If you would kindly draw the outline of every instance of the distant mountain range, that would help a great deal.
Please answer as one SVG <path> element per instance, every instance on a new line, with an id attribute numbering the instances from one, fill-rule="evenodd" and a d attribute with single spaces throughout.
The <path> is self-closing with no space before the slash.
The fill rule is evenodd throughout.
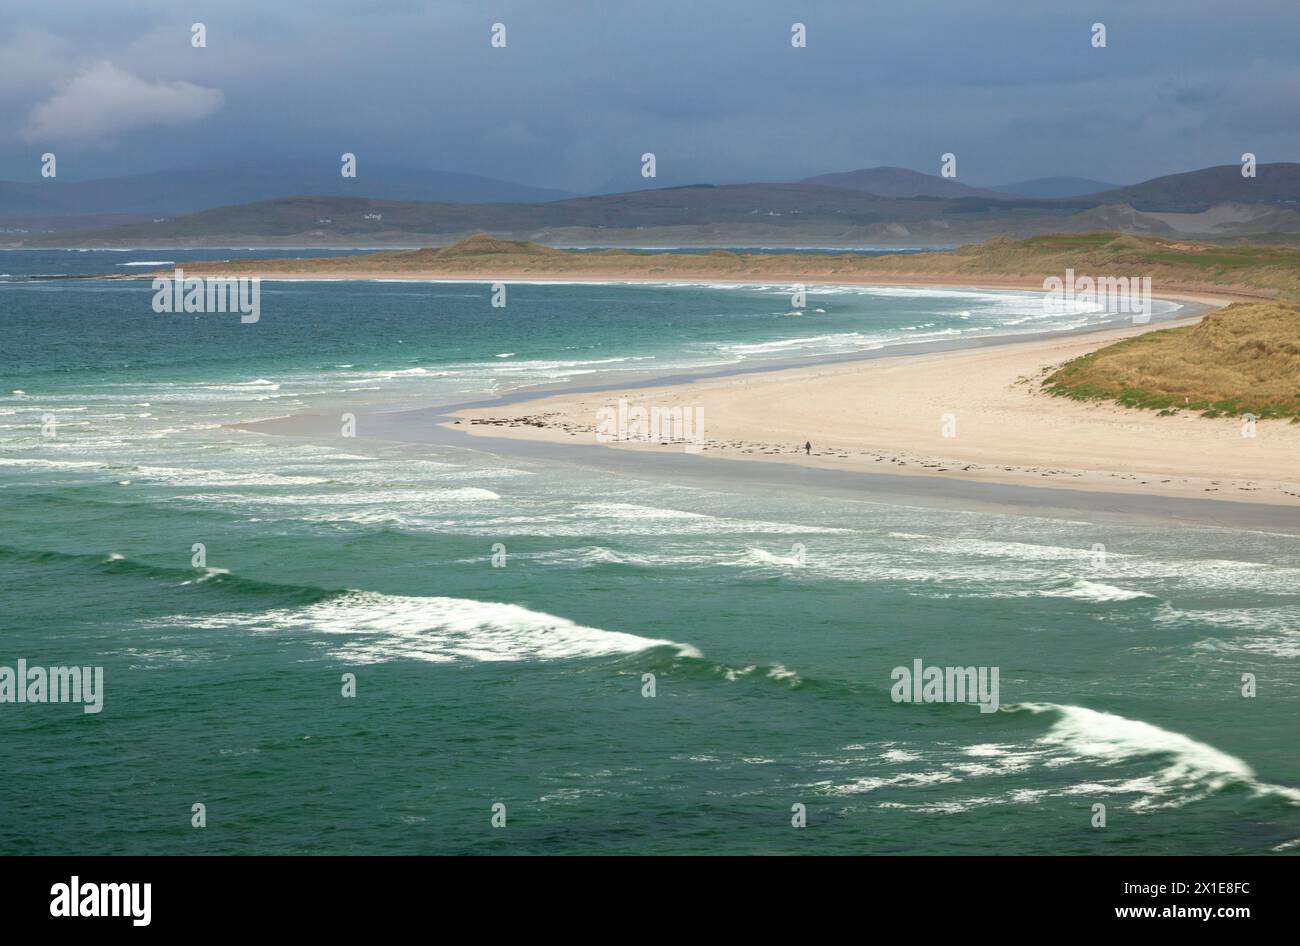
<path id="1" fill-rule="evenodd" d="M 343 178 L 338 168 L 306 167 L 234 167 L 162 172 L 125 177 L 78 181 L 0 182 L 0 219 L 99 215 L 172 216 L 223 206 L 301 195 L 314 195 L 429 202 L 540 202 L 574 197 L 573 193 L 526 186 L 485 177 L 393 165 L 371 164 L 359 161 L 357 178 Z"/>
<path id="2" fill-rule="evenodd" d="M 441 245 L 478 232 L 554 245 L 631 246 L 886 246 L 958 244 L 998 236 L 1021 237 L 1044 233 L 1106 229 L 1153 236 L 1215 238 L 1300 233 L 1300 164 L 1259 165 L 1256 178 L 1243 178 L 1237 165 L 1198 170 L 1080 196 L 1040 197 L 970 187 L 955 181 L 898 168 L 877 168 L 810 178 L 799 182 L 685 186 L 543 201 L 419 201 L 343 196 L 356 181 L 321 182 L 324 193 L 256 201 L 181 214 L 159 214 L 142 221 L 56 233 L 0 233 L 0 239 L 23 245 L 185 246 L 252 245 Z M 187 175 L 173 179 L 177 206 L 198 200 Z M 1060 191 L 1062 178 L 1015 185 Z M 498 194 L 513 185 L 468 179 Z M 9 208 L 0 189 L 0 230 Z M 435 175 L 424 179 L 430 189 L 446 181 Z M 303 191 L 313 183 L 294 177 L 291 183 Z M 377 186 L 383 176 L 377 174 L 366 182 Z"/>

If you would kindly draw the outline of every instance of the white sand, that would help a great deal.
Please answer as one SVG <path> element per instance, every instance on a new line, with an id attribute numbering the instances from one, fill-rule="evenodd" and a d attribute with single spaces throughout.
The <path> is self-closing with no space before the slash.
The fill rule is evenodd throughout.
<path id="1" fill-rule="evenodd" d="M 948 352 L 892 357 L 730 376 L 678 385 L 537 399 L 511 406 L 468 410 L 458 414 L 467 433 L 594 444 L 598 411 L 625 397 L 632 406 L 703 410 L 704 452 L 709 456 L 803 464 L 846 470 L 924 474 L 982 481 L 1300 505 L 1300 427 L 1284 421 L 1259 421 L 1253 438 L 1243 436 L 1243 422 L 1234 418 L 1206 419 L 1194 413 L 1159 418 L 1155 412 L 1078 402 L 1041 393 L 1038 382 L 1056 365 L 1124 337 L 1177 324 L 1165 324 Z M 610 443 L 609 449 L 682 451 L 682 444 Z M 812 456 L 804 456 L 804 441 L 813 442 Z"/>

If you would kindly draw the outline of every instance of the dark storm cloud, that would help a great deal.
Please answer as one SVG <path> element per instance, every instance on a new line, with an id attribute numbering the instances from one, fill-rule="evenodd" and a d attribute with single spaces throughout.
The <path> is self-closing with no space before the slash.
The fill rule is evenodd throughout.
<path id="1" fill-rule="evenodd" d="M 422 165 L 574 190 L 637 183 L 638 157 L 647 150 L 658 155 L 660 183 L 778 180 L 883 163 L 936 171 L 942 152 L 957 152 L 961 179 L 981 184 L 1063 174 L 1126 182 L 1257 153 L 1262 161 L 1299 160 L 1300 12 L 1293 1 L 1104 3 L 942 0 L 879 4 L 848 0 L 617 3 L 581 2 L 245 2 L 176 4 L 175 0 L 0 2 L 0 178 L 34 180 L 42 151 L 58 152 L 61 177 L 85 178 L 177 167 L 292 161 L 336 165 L 343 150 L 375 163 Z M 208 48 L 190 47 L 190 24 L 198 20 L 208 27 Z M 790 47 L 790 24 L 807 23 L 808 49 Z M 507 49 L 489 47 L 490 24 L 507 24 Z M 1090 47 L 1090 26 L 1107 25 L 1107 49 Z"/>

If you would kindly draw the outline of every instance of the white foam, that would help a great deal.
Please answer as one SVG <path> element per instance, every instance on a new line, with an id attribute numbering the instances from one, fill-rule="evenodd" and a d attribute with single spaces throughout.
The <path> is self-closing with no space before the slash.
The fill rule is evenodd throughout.
<path id="1" fill-rule="evenodd" d="M 797 556 L 792 555 L 788 556 L 777 554 L 761 548 L 748 547 L 743 555 L 734 560 L 722 562 L 721 564 L 737 566 L 795 568 L 802 567 L 803 563 Z"/>
<path id="2" fill-rule="evenodd" d="M 621 564 L 650 565 L 649 561 L 645 558 L 627 553 L 619 553 L 603 546 L 595 546 L 580 551 L 580 559 L 587 564 Z"/>
<path id="3" fill-rule="evenodd" d="M 208 581 L 216 577 L 231 574 L 228 569 L 213 567 L 208 567 L 203 570 L 203 574 L 199 578 L 182 582 L 182 586 L 193 584 L 200 584 Z"/>
<path id="4" fill-rule="evenodd" d="M 841 785 L 833 785 L 826 789 L 826 794 L 837 795 L 851 795 L 868 793 L 884 787 L 921 787 L 943 783 L 955 783 L 963 780 L 947 771 L 931 771 L 933 772 L 903 773 L 892 776 L 874 776 L 866 777 Z"/>
<path id="5" fill-rule="evenodd" d="M 1233 784 L 1243 785 L 1257 795 L 1278 795 L 1300 806 L 1300 789 L 1261 783 L 1246 762 L 1190 737 L 1146 722 L 1077 706 L 1050 704 L 1021 704 L 1003 708 L 1009 711 L 1024 710 L 1035 713 L 1056 712 L 1060 717 L 1038 741 L 1041 745 L 1066 750 L 1071 756 L 1096 760 L 1105 766 L 1152 756 L 1167 756 L 1170 762 L 1152 777 L 1151 791 L 1132 806 L 1135 810 L 1182 806 Z"/>
<path id="6" fill-rule="evenodd" d="M 774 664 L 768 670 L 766 676 L 771 679 L 779 681 L 789 681 L 793 687 L 800 684 L 801 680 L 797 673 L 788 669 L 780 664 Z"/>
<path id="7" fill-rule="evenodd" d="M 1259 654 L 1288 659 L 1300 658 L 1300 630 L 1285 630 L 1274 635 L 1253 637 L 1241 637 L 1228 640 L 1213 639 L 1201 641 L 1194 645 L 1197 650 L 1222 651 Z"/>
<path id="8" fill-rule="evenodd" d="M 881 757 L 887 762 L 896 763 L 906 763 L 919 761 L 921 757 L 916 753 L 900 749 L 892 749 L 884 752 Z"/>
<path id="9" fill-rule="evenodd" d="M 94 461 L 53 460 L 41 458 L 0 458 L 0 466 L 11 466 L 39 468 L 68 471 L 92 468 L 106 468 L 104 464 Z"/>
<path id="10" fill-rule="evenodd" d="M 1126 601 L 1156 597 L 1148 593 L 1121 588 L 1106 584 L 1068 576 L 1061 576 L 1069 580 L 1067 586 L 1033 592 L 1037 595 L 1047 597 L 1059 597 L 1098 602 L 1113 602 Z"/>
<path id="11" fill-rule="evenodd" d="M 188 495 L 180 498 L 202 502 L 222 502 L 245 503 L 267 506 L 289 506 L 323 510 L 315 518 L 328 518 L 333 514 L 328 507 L 378 506 L 387 510 L 394 506 L 415 507 L 430 504 L 476 502 L 492 502 L 502 498 L 491 490 L 474 487 L 444 487 L 438 488 L 363 490 L 334 493 L 310 493 L 251 495 L 237 493 Z M 302 478 L 318 482 L 325 481 L 312 478 Z"/>
<path id="12" fill-rule="evenodd" d="M 649 519 L 653 520 L 668 519 L 698 519 L 705 520 L 713 518 L 705 514 L 675 509 L 651 507 L 628 503 L 603 502 L 597 503 L 578 504 L 574 510 L 579 514 L 588 514 L 601 517 L 613 517 L 621 519 Z"/>
<path id="13" fill-rule="evenodd" d="M 354 663 L 373 663 L 401 659 L 449 662 L 533 661 L 586 658 L 636 653 L 655 647 L 671 647 L 682 657 L 701 657 L 700 652 L 688 644 L 583 626 L 569 620 L 516 605 L 447 597 L 392 596 L 373 592 L 354 591 L 329 600 L 299 608 L 281 609 L 254 614 L 223 614 L 195 620 L 191 617 L 169 619 L 212 630 L 229 629 L 316 634 L 342 638 L 341 642 L 329 642 L 339 655 Z"/>
<path id="14" fill-rule="evenodd" d="M 142 476 L 161 481 L 189 485 L 243 486 L 276 485 L 314 485 L 329 482 L 326 478 L 310 476 L 296 476 L 267 472 L 253 472 L 241 473 L 189 468 L 140 466 L 135 468 L 135 472 Z"/>

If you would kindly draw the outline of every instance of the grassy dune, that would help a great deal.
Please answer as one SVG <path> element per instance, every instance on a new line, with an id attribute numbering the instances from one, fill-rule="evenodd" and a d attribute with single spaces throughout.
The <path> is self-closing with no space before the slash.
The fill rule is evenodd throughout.
<path id="1" fill-rule="evenodd" d="M 187 265 L 186 270 L 197 276 L 220 273 L 272 276 L 281 274 L 373 277 L 377 275 L 480 278 L 539 277 L 669 278 L 829 280 L 937 280 L 972 281 L 984 278 L 1038 282 L 1049 276 L 1063 277 L 1068 267 L 1081 276 L 1151 276 L 1154 291 L 1224 291 L 1256 296 L 1286 296 L 1300 299 L 1300 249 L 1277 245 L 1223 246 L 1122 235 L 1108 232 L 1052 235 L 1021 240 L 996 239 L 944 252 L 873 257 L 801 253 L 759 254 L 727 252 L 651 254 L 625 250 L 569 251 L 479 234 L 444 248 L 378 252 L 342 258 L 262 260 Z"/>
<path id="2" fill-rule="evenodd" d="M 996 239 L 947 252 L 902 258 L 889 256 L 876 261 L 889 269 L 905 267 L 913 272 L 948 272 L 970 276 L 989 275 L 1033 277 L 1062 274 L 1070 267 L 1080 276 L 1151 276 L 1154 291 L 1177 289 L 1228 290 L 1257 295 L 1282 296 L 1300 299 L 1300 250 L 1288 246 L 1266 245 L 1229 246 L 1124 235 L 1109 231 L 1078 234 L 1055 234 L 1021 240 Z"/>
<path id="3" fill-rule="evenodd" d="M 1300 423 L 1300 305 L 1278 301 L 1237 303 L 1211 313 L 1196 326 L 1145 333 L 1066 363 L 1043 382 L 1048 392 L 1081 400 L 1113 400 L 1130 407 L 1156 409 L 1166 414 L 1188 409 L 1208 416 L 1252 414 L 1259 418 L 1289 417 Z"/>

